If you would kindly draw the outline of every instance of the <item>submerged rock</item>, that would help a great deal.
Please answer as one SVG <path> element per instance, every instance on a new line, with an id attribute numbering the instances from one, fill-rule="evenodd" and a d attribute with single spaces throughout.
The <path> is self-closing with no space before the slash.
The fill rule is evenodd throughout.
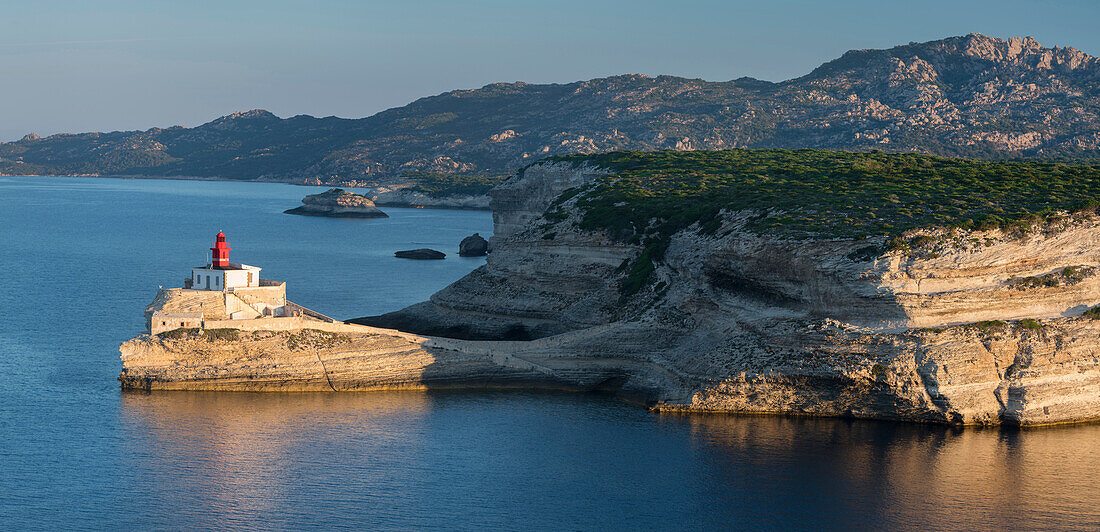
<path id="1" fill-rule="evenodd" d="M 364 196 L 338 188 L 333 188 L 323 193 L 304 196 L 302 201 L 303 205 L 296 208 L 284 211 L 284 213 L 300 215 L 353 218 L 375 218 L 388 217 L 385 213 L 378 209 L 372 201 Z"/>
<path id="2" fill-rule="evenodd" d="M 445 258 L 446 254 L 439 251 L 426 248 L 419 248 L 421 249 L 398 251 L 394 253 L 397 258 L 402 258 L 424 260 L 440 260 Z"/>
<path id="3" fill-rule="evenodd" d="M 465 238 L 460 242 L 459 249 L 459 256 L 468 257 L 485 256 L 488 251 L 488 241 L 482 237 L 477 233 Z"/>

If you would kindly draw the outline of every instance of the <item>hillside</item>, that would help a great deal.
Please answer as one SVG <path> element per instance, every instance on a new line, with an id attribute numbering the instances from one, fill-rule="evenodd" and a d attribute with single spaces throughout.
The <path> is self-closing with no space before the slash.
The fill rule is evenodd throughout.
<path id="1" fill-rule="evenodd" d="M 502 176 L 545 156 L 623 150 L 678 150 L 777 147 L 908 152 L 980 158 L 1100 159 L 1100 60 L 1073 48 L 1044 48 L 1032 38 L 1002 40 L 974 34 L 887 49 L 851 51 L 802 77 L 778 83 L 745 78 L 722 82 L 664 76 L 625 75 L 564 84 L 498 83 L 474 90 L 458 90 L 427 98 L 362 119 L 295 117 L 283 119 L 263 110 L 236 113 L 193 128 L 176 127 L 133 132 L 66 134 L 40 138 L 32 134 L 19 141 L 0 144 L 0 173 L 179 176 L 328 183 L 391 183 L 407 172 L 450 173 Z"/>

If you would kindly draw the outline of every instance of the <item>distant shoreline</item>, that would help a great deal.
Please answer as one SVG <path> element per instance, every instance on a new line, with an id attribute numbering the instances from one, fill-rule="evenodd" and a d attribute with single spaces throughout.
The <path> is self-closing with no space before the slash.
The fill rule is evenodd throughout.
<path id="1" fill-rule="evenodd" d="M 307 187 L 338 187 L 357 191 L 374 193 L 376 187 L 356 186 L 341 184 L 322 184 L 300 183 L 284 181 L 248 180 L 214 177 L 192 176 L 159 176 L 137 175 L 101 175 L 95 174 L 47 175 L 30 174 L 14 175 L 0 174 L 0 178 L 5 177 L 46 178 L 50 177 L 73 178 L 94 178 L 136 180 L 162 180 L 185 181 L 222 182 L 249 183 L 280 184 Z M 488 207 L 451 206 L 437 204 L 430 204 L 419 205 L 406 202 L 392 202 L 383 201 L 374 203 L 378 206 L 398 208 L 454 210 L 491 211 Z"/>
<path id="2" fill-rule="evenodd" d="M 340 187 L 350 189 L 372 190 L 373 187 L 330 184 L 321 184 L 301 183 L 285 181 L 250 180 L 215 177 L 191 176 L 160 176 L 138 175 L 111 175 L 89 174 L 70 174 L 66 175 L 56 174 L 0 174 L 0 178 L 5 177 L 46 178 L 52 177 L 65 178 L 93 178 L 135 180 L 161 180 L 184 181 L 225 182 L 246 183 L 279 184 L 308 187 Z"/>

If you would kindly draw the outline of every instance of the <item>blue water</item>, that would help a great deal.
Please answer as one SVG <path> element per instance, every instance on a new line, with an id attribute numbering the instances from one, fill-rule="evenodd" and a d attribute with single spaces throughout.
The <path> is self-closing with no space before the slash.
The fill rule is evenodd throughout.
<path id="1" fill-rule="evenodd" d="M 886 423 L 760 417 L 656 415 L 606 396 L 514 392 L 352 393 L 123 393 L 117 388 L 118 344 L 143 330 L 142 311 L 159 286 L 178 286 L 192 265 L 202 264 L 217 230 L 228 233 L 233 260 L 261 266 L 265 277 L 287 281 L 291 300 L 338 318 L 383 313 L 417 302 L 484 262 L 457 256 L 457 242 L 472 232 L 492 233 L 488 212 L 387 209 L 390 219 L 348 220 L 281 215 L 314 189 L 276 184 L 65 178 L 0 178 L 0 430 L 0 529 L 302 529 L 306 528 L 461 529 L 1058 529 L 1097 530 L 1100 524 L 1100 425 L 1029 431 L 963 430 Z M 445 261 L 404 261 L 391 257 L 394 250 L 428 246 L 449 253 Z"/>

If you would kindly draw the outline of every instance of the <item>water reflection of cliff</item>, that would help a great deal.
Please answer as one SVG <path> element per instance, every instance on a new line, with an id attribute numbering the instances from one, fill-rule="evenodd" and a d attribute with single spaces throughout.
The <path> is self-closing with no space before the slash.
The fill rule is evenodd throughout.
<path id="1" fill-rule="evenodd" d="M 823 527 L 890 527 L 936 529 L 1023 529 L 1052 528 L 1096 530 L 1100 521 L 1100 424 L 1038 430 L 960 430 L 943 427 L 828 419 L 691 415 L 687 416 L 662 416 L 661 423 L 689 423 L 694 440 L 706 446 L 721 463 L 724 482 L 748 484 L 744 490 L 733 490 L 741 499 L 730 503 L 759 510 L 744 516 L 756 523 L 771 521 L 770 512 L 793 497 L 799 499 L 798 512 L 823 515 Z M 786 520 L 774 515 L 777 524 Z"/>

